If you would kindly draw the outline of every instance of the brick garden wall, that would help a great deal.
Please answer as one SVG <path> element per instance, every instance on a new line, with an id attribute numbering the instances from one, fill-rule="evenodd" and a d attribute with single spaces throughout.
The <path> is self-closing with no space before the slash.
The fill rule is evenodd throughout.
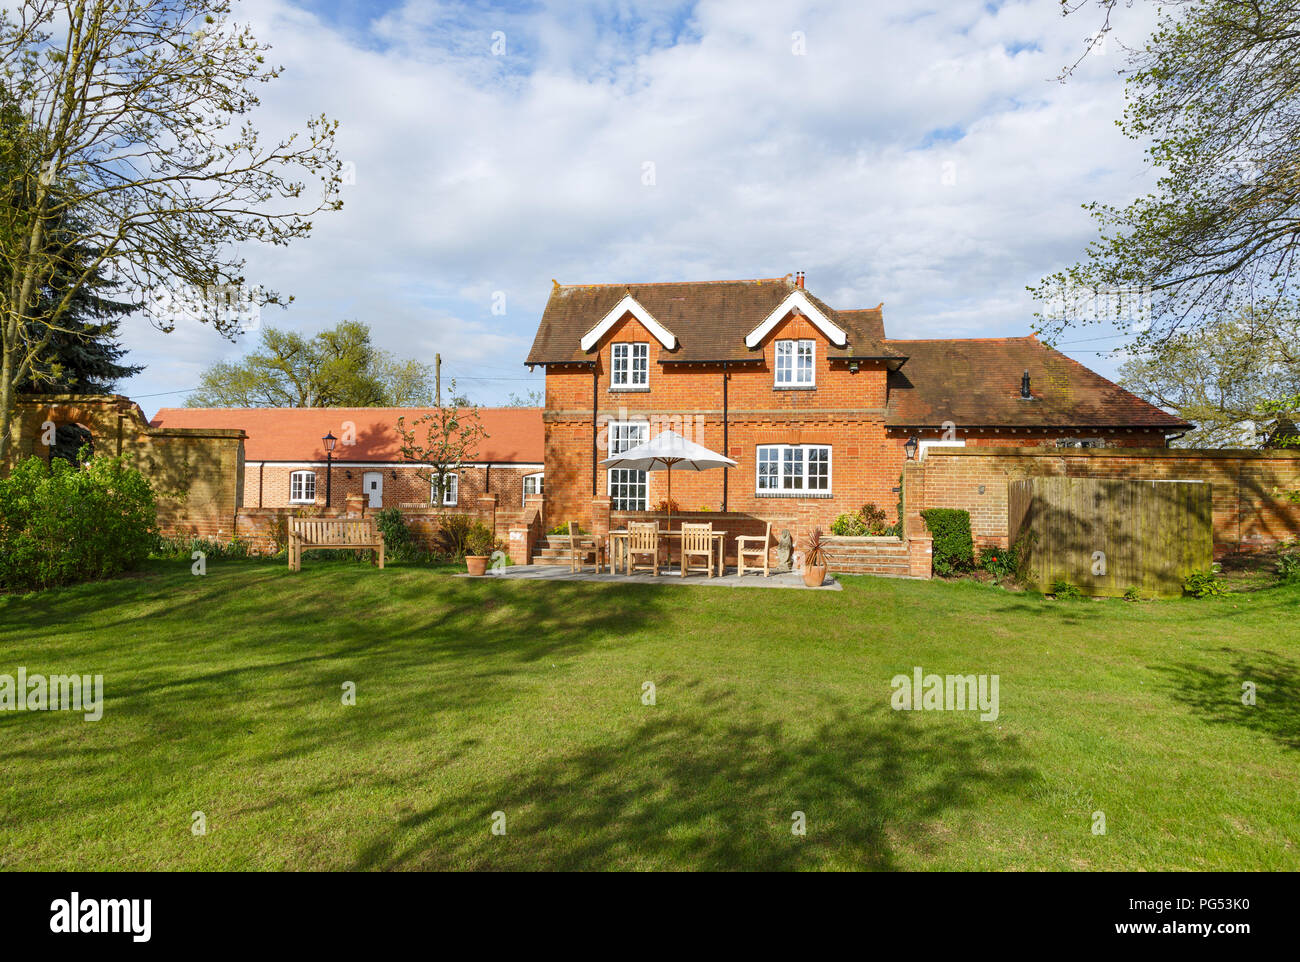
<path id="1" fill-rule="evenodd" d="M 1260 550 L 1300 535 L 1300 507 L 1286 499 L 1286 491 L 1300 489 L 1300 452 L 1230 450 L 1105 448 L 1093 449 L 989 448 L 930 449 L 926 460 L 907 465 L 907 531 L 923 532 L 919 511 L 926 507 L 959 507 L 971 511 L 973 535 L 978 544 L 1006 546 L 1008 481 L 1038 476 L 1059 476 L 1148 480 L 1198 480 L 1212 484 L 1215 555 Z"/>
<path id="2" fill-rule="evenodd" d="M 137 404 L 120 395 L 45 395 L 22 398 L 15 411 L 7 462 L 0 469 L 6 471 L 9 463 L 21 458 L 47 455 L 42 439 L 46 422 L 80 425 L 90 431 L 95 454 L 128 455 L 149 480 L 157 496 L 159 524 L 163 534 L 182 534 L 225 540 L 233 536 L 237 508 L 243 497 L 244 432 L 237 429 L 174 429 L 150 427 Z"/>

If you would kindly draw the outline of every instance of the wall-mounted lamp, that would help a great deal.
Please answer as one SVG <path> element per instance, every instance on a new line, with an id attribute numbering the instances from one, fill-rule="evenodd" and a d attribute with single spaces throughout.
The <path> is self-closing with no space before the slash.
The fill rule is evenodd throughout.
<path id="1" fill-rule="evenodd" d="M 349 480 L 351 480 L 352 476 L 351 471 L 346 469 L 345 473 L 345 477 Z"/>
<path id="2" fill-rule="evenodd" d="M 849 362 L 849 372 L 852 374 L 857 374 L 859 371 L 859 362 L 855 360 Z"/>
<path id="3" fill-rule="evenodd" d="M 397 473 L 395 469 L 394 468 L 391 472 L 391 478 L 395 481 L 398 477 Z"/>
<path id="4" fill-rule="evenodd" d="M 905 442 L 904 446 L 907 460 L 915 460 L 919 444 L 919 440 L 914 434 Z"/>

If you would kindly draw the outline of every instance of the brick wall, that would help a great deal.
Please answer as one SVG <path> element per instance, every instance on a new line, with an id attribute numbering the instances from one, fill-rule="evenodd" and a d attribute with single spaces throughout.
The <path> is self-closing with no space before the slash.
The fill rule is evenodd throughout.
<path id="1" fill-rule="evenodd" d="M 1049 476 L 1206 481 L 1213 486 L 1215 557 L 1235 551 L 1259 550 L 1300 535 L 1300 507 L 1284 497 L 1287 491 L 1300 489 L 1300 452 L 1138 448 L 1067 449 L 1015 448 L 931 449 L 925 461 L 908 466 L 907 483 L 908 532 L 923 531 L 918 511 L 926 507 L 959 507 L 971 511 L 973 535 L 979 545 L 1007 545 L 1007 482 L 1037 476 Z"/>
<path id="2" fill-rule="evenodd" d="M 149 480 L 157 496 L 159 525 L 164 534 L 185 534 L 226 540 L 233 535 L 237 507 L 243 498 L 243 431 L 236 429 L 171 429 L 150 427 L 137 404 L 120 395 L 42 395 L 20 399 L 10 433 L 11 443 L 3 470 L 20 457 L 45 456 L 43 424 L 77 424 L 90 431 L 95 454 L 127 455 Z"/>

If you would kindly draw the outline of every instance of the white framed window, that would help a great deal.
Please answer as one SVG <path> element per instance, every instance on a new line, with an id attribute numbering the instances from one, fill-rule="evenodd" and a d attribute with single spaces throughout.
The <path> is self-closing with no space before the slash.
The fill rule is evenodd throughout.
<path id="1" fill-rule="evenodd" d="M 1105 441 L 1101 438 L 1058 438 L 1056 444 L 1057 448 L 1099 448 L 1105 446 Z"/>
<path id="2" fill-rule="evenodd" d="M 456 506 L 458 502 L 458 475 L 454 473 L 444 474 L 444 481 L 445 489 L 442 493 L 441 506 Z M 435 505 L 439 504 L 438 491 L 438 479 L 435 475 L 431 480 L 430 504 Z"/>
<path id="3" fill-rule="evenodd" d="M 815 385 L 815 341 L 810 339 L 776 340 L 775 345 L 775 356 L 776 360 L 775 383 L 776 387 L 807 387 Z"/>
<path id="4" fill-rule="evenodd" d="M 544 493 L 544 473 L 535 473 L 533 474 L 525 475 L 523 479 L 523 496 L 525 503 L 528 496 L 533 495 L 540 495 Z"/>
<path id="5" fill-rule="evenodd" d="M 757 448 L 756 494 L 763 495 L 801 494 L 816 497 L 830 496 L 832 489 L 832 468 L 831 447 L 827 445 L 762 445 Z"/>
<path id="6" fill-rule="evenodd" d="M 314 471 L 293 471 L 290 476 L 290 503 L 299 504 L 314 504 L 316 499 L 316 477 Z"/>
<path id="7" fill-rule="evenodd" d="M 611 389 L 632 389 L 648 387 L 648 343 L 616 343 L 611 346 Z"/>
<path id="8" fill-rule="evenodd" d="M 614 468 L 607 471 L 607 489 L 613 510 L 638 510 L 643 511 L 648 509 L 647 472 L 625 469 Z M 612 421 L 608 423 L 609 453 L 612 456 L 649 441 L 649 423 L 642 421 Z"/>

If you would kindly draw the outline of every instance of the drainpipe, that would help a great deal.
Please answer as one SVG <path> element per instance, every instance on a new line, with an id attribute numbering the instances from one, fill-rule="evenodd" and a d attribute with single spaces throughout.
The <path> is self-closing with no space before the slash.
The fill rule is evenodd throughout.
<path id="1" fill-rule="evenodd" d="M 598 393 L 599 374 L 596 364 L 592 363 L 593 380 L 592 403 L 592 444 L 591 448 L 592 462 L 592 496 L 596 497 L 598 493 L 597 488 L 597 479 L 598 457 L 597 453 Z"/>
<path id="2" fill-rule="evenodd" d="M 729 457 L 728 432 L 729 411 L 728 398 L 728 385 L 729 375 L 727 362 L 723 362 L 722 388 L 723 394 L 723 448 L 722 453 L 725 457 Z M 722 510 L 725 514 L 728 509 L 728 477 L 729 469 L 724 464 L 723 471 L 723 485 Z"/>

